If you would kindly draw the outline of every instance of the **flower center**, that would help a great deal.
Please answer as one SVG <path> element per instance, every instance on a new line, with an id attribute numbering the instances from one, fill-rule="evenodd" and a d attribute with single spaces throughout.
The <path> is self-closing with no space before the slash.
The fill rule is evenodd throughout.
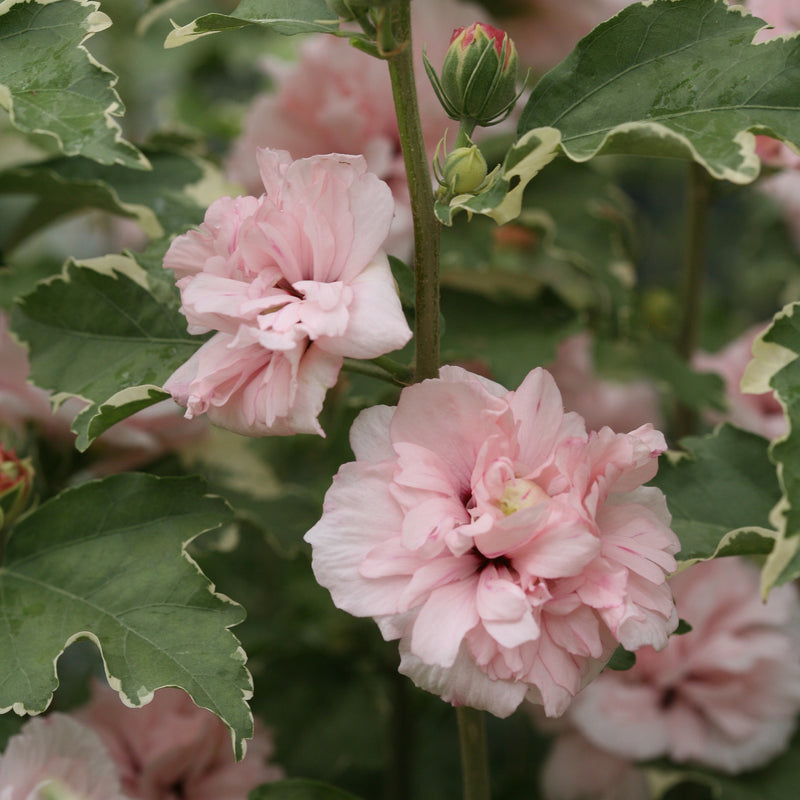
<path id="1" fill-rule="evenodd" d="M 502 495 L 497 501 L 498 506 L 505 516 L 509 516 L 519 510 L 537 505 L 550 497 L 536 482 L 524 479 L 513 479 L 506 484 Z"/>

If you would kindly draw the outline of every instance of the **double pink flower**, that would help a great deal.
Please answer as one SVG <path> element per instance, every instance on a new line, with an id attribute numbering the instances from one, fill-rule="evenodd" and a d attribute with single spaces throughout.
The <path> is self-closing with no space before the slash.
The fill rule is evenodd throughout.
<path id="1" fill-rule="evenodd" d="M 217 332 L 164 385 L 190 417 L 205 413 L 214 424 L 248 435 L 323 433 L 317 420 L 327 389 L 334 385 L 345 357 L 369 359 L 400 348 L 412 337 L 397 296 L 386 253 L 381 249 L 391 224 L 394 205 L 390 188 L 367 170 L 363 157 L 340 155 L 317 156 L 293 162 L 285 151 L 260 150 L 258 156 L 265 193 L 258 197 L 221 198 L 208 209 L 203 225 L 173 241 L 163 264 L 175 272 L 190 333 Z"/>
<path id="2" fill-rule="evenodd" d="M 626 435 L 606 429 L 588 435 L 580 415 L 563 412 L 562 399 L 551 376 L 541 368 L 531 372 L 515 392 L 458 368 L 444 367 L 439 378 L 404 388 L 397 407 L 378 406 L 363 411 L 352 427 L 351 442 L 357 461 L 343 465 L 326 497 L 322 518 L 306 536 L 313 548 L 313 567 L 318 582 L 330 590 L 335 604 L 354 615 L 374 617 L 386 639 L 400 639 L 401 672 L 451 703 L 487 709 L 499 716 L 509 715 L 525 698 L 544 705 L 547 715 L 561 714 L 578 691 L 598 673 L 617 645 L 663 647 L 678 622 L 665 574 L 677 568 L 673 555 L 679 547 L 661 491 L 640 485 L 655 476 L 658 456 L 666 447 L 663 437 L 648 424 Z"/>

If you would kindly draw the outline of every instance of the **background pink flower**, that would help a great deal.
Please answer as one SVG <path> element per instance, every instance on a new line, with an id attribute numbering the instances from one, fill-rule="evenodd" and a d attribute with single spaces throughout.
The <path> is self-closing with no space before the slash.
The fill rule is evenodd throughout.
<path id="1" fill-rule="evenodd" d="M 271 737 L 257 722 L 255 737 L 249 741 L 246 756 L 241 762 L 235 762 L 230 732 L 221 720 L 208 710 L 197 707 L 186 693 L 176 688 L 159 689 L 150 703 L 140 708 L 125 707 L 114 691 L 94 683 L 92 701 L 77 713 L 77 717 L 101 737 L 117 768 L 125 794 L 140 800 L 246 800 L 250 790 L 263 783 L 278 780 L 284 776 L 281 769 L 266 762 L 273 752 Z"/>
<path id="2" fill-rule="evenodd" d="M 548 755 L 542 774 L 542 789 L 545 800 L 651 800 L 651 796 L 644 773 L 627 759 L 617 757 L 594 745 L 574 729 L 568 729 L 557 736 Z"/>
<path id="3" fill-rule="evenodd" d="M 251 194 L 260 192 L 259 171 L 255 156 L 257 148 L 266 147 L 287 150 L 296 158 L 333 152 L 359 154 L 366 158 L 368 168 L 389 185 L 396 201 L 395 216 L 386 246 L 387 251 L 402 258 L 408 258 L 414 245 L 410 205 L 387 64 L 352 47 L 347 40 L 323 34 L 311 37 L 301 47 L 297 63 L 291 64 L 269 62 L 268 69 L 277 85 L 275 91 L 260 95 L 255 99 L 246 119 L 242 133 L 231 151 L 227 167 L 231 179 L 241 182 Z M 435 69 L 440 68 L 453 28 L 488 18 L 485 11 L 475 4 L 444 0 L 412 3 L 415 63 L 424 140 L 431 161 L 437 144 L 449 126 L 451 146 L 458 124 L 448 119 L 425 75 L 422 63 L 423 46 Z"/>
<path id="4" fill-rule="evenodd" d="M 694 368 L 702 372 L 712 372 L 721 376 L 725 385 L 725 396 L 728 406 L 728 413 L 712 412 L 707 413 L 708 421 L 713 424 L 726 421 L 770 439 L 784 435 L 788 430 L 788 422 L 781 406 L 773 392 L 755 395 L 741 392 L 740 385 L 745 369 L 752 358 L 752 346 L 755 339 L 764 329 L 764 325 L 760 324 L 752 327 L 718 352 L 713 354 L 698 352 L 693 359 Z"/>
<path id="5" fill-rule="evenodd" d="M 72 792 L 67 796 L 88 800 L 124 800 L 114 763 L 98 737 L 92 730 L 71 717 L 55 713 L 42 718 L 34 718 L 25 724 L 19 733 L 10 738 L 5 751 L 0 758 L 0 800 L 33 800 L 43 796 L 40 792 L 46 789 Z"/>
<path id="6" fill-rule="evenodd" d="M 164 267 L 175 270 L 190 333 L 217 331 L 164 385 L 190 417 L 205 413 L 213 423 L 245 435 L 281 435 L 302 432 L 324 434 L 317 420 L 326 392 L 336 381 L 344 357 L 372 358 L 403 347 L 411 337 L 382 245 L 391 224 L 393 201 L 389 187 L 368 171 L 362 156 L 317 156 L 293 162 L 287 152 L 260 150 L 259 157 L 264 194 L 259 197 L 223 198 L 212 204 L 200 229 L 175 238 L 165 257 Z"/>
<path id="7" fill-rule="evenodd" d="M 396 408 L 380 406 L 363 411 L 352 427 L 351 442 L 357 461 L 342 466 L 325 498 L 323 516 L 306 536 L 313 549 L 313 569 L 318 582 L 330 590 L 336 605 L 357 616 L 374 616 L 386 639 L 400 639 L 401 672 L 451 703 L 486 709 L 501 717 L 510 714 L 525 698 L 543 705 L 548 716 L 562 713 L 578 690 L 596 675 L 620 641 L 633 650 L 647 643 L 662 648 L 678 621 L 664 574 L 674 569 L 678 540 L 670 529 L 665 499 L 659 490 L 640 486 L 656 474 L 658 454 L 665 449 L 664 437 L 647 425 L 623 436 L 606 429 L 588 435 L 578 414 L 564 412 L 561 397 L 551 376 L 540 368 L 530 373 L 515 393 L 457 367 L 444 367 L 439 378 L 404 388 Z"/>
<path id="8" fill-rule="evenodd" d="M 800 607 L 795 587 L 789 584 L 772 591 L 766 605 L 760 600 L 758 568 L 742 559 L 724 558 L 691 566 L 670 580 L 679 614 L 693 626 L 692 632 L 671 638 L 667 647 L 658 653 L 648 647 L 638 650 L 636 665 L 626 672 L 606 672 L 580 694 L 570 710 L 570 720 L 594 745 L 622 759 L 639 760 L 667 757 L 677 762 L 689 761 L 733 774 L 763 765 L 784 750 L 795 727 L 795 719 L 800 707 Z"/>
<path id="9" fill-rule="evenodd" d="M 547 367 L 560 389 L 565 408 L 578 413 L 583 417 L 589 429 L 597 430 L 605 425 L 618 432 L 626 432 L 649 422 L 658 427 L 663 423 L 656 387 L 650 381 L 641 380 L 625 383 L 599 378 L 595 373 L 592 357 L 592 337 L 587 331 L 567 338 L 558 344 L 556 360 Z"/>

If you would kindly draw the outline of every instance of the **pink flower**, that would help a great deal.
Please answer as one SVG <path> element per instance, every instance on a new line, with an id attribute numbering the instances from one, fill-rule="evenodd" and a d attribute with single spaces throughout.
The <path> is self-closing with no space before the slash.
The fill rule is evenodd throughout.
<path id="1" fill-rule="evenodd" d="M 241 136 L 234 146 L 228 161 L 228 175 L 254 194 L 260 192 L 260 179 L 255 150 L 264 147 L 288 150 L 295 158 L 333 152 L 360 154 L 366 158 L 368 168 L 389 185 L 396 202 L 395 216 L 386 246 L 387 251 L 402 258 L 408 258 L 414 245 L 410 204 L 388 71 L 384 62 L 355 49 L 346 40 L 322 34 L 304 42 L 295 65 L 270 64 L 269 71 L 277 85 L 275 92 L 259 95 L 251 107 Z M 446 128 L 451 127 L 450 143 L 455 140 L 456 125 L 446 116 L 425 76 L 421 59 L 423 46 L 434 65 L 441 65 L 452 29 L 467 22 L 486 19 L 486 13 L 478 5 L 445 0 L 412 3 L 415 65 L 424 138 L 430 162 Z"/>
<path id="2" fill-rule="evenodd" d="M 43 718 L 34 718 L 25 724 L 21 731 L 10 739 L 4 753 L 0 758 L 0 800 L 35 800 L 45 796 L 44 791 L 51 790 L 47 796 L 69 797 L 78 800 L 124 800 L 115 766 L 97 735 L 92 730 L 66 715 L 55 713 Z M 62 794 L 54 794 L 60 789 Z"/>
<path id="3" fill-rule="evenodd" d="M 763 31 L 756 35 L 755 41 L 760 42 L 781 35 L 791 34 L 800 29 L 800 7 L 795 0 L 744 0 L 744 2 L 737 3 L 745 6 L 753 15 L 762 19 L 770 25 L 773 29 Z M 735 0 L 728 0 L 729 4 L 733 5 Z"/>
<path id="4" fill-rule="evenodd" d="M 695 369 L 702 372 L 712 372 L 721 376 L 724 381 L 728 411 L 726 415 L 711 411 L 707 416 L 712 425 L 724 421 L 771 439 L 784 435 L 788 430 L 788 422 L 780 405 L 773 392 L 756 395 L 743 393 L 739 387 L 746 367 L 752 358 L 752 345 L 757 336 L 764 330 L 764 324 L 752 327 L 717 353 L 711 354 L 700 352 L 695 355 L 693 362 Z"/>
<path id="5" fill-rule="evenodd" d="M 368 171 L 363 157 L 338 155 L 317 156 L 293 162 L 287 152 L 260 150 L 259 160 L 265 193 L 259 197 L 222 198 L 211 205 L 200 228 L 176 238 L 165 256 L 164 267 L 175 270 L 190 333 L 217 331 L 164 385 L 178 403 L 187 407 L 187 418 L 206 413 L 213 423 L 245 435 L 282 435 L 300 432 L 324 434 L 317 420 L 327 389 L 335 384 L 344 356 L 366 359 L 403 347 L 411 337 L 396 291 L 386 255 L 381 248 L 391 224 L 393 201 L 389 187 Z"/>
<path id="6" fill-rule="evenodd" d="M 548 368 L 560 389 L 565 408 L 578 413 L 584 417 L 588 428 L 595 429 L 607 426 L 618 432 L 624 432 L 649 422 L 657 426 L 662 422 L 658 394 L 653 384 L 645 379 L 624 383 L 599 378 L 595 373 L 591 355 L 592 341 L 589 333 L 580 333 L 559 342 L 556 359 Z"/>
<path id="7" fill-rule="evenodd" d="M 249 741 L 246 756 L 240 763 L 235 761 L 229 731 L 222 721 L 211 712 L 196 706 L 188 695 L 180 689 L 166 688 L 158 690 L 150 703 L 140 708 L 123 706 L 115 692 L 95 683 L 91 702 L 76 715 L 101 737 L 117 767 L 124 791 L 132 798 L 143 800 L 246 800 L 249 792 L 258 785 L 280 779 L 283 775 L 282 770 L 265 762 L 274 753 L 270 735 L 257 724 L 255 737 Z"/>
<path id="8" fill-rule="evenodd" d="M 728 558 L 697 564 L 670 579 L 679 614 L 693 626 L 691 633 L 671 638 L 667 647 L 659 653 L 647 647 L 638 652 L 636 665 L 627 672 L 605 672 L 577 698 L 569 714 L 572 722 L 592 743 L 617 757 L 638 760 L 667 757 L 677 762 L 689 761 L 733 773 L 761 766 L 784 750 L 795 727 L 795 718 L 800 708 L 800 608 L 796 589 L 789 584 L 772 591 L 766 604 L 760 600 L 758 568 L 743 560 Z"/>
<path id="9" fill-rule="evenodd" d="M 640 485 L 655 476 L 658 454 L 666 448 L 663 436 L 648 425 L 623 436 L 606 429 L 588 435 L 579 415 L 565 412 L 554 379 L 542 368 L 532 371 L 515 392 L 455 367 L 443 367 L 439 378 L 404 388 L 397 407 L 378 406 L 361 412 L 350 433 L 357 461 L 343 465 L 325 499 L 323 516 L 306 536 L 313 548 L 313 568 L 318 582 L 329 589 L 336 605 L 357 616 L 374 616 L 385 639 L 400 639 L 401 672 L 451 703 L 486 709 L 506 717 L 526 698 L 543 705 L 548 716 L 563 713 L 572 698 L 602 667 L 619 642 L 633 650 L 647 643 L 662 648 L 678 621 L 664 574 L 674 569 L 679 542 L 668 526 L 669 514 L 661 491 Z"/>
<path id="10" fill-rule="evenodd" d="M 617 757 L 596 746 L 574 730 L 567 730 L 557 737 L 548 755 L 542 774 L 542 789 L 545 800 L 652 800 L 643 771 L 637 768 L 627 759 Z"/>

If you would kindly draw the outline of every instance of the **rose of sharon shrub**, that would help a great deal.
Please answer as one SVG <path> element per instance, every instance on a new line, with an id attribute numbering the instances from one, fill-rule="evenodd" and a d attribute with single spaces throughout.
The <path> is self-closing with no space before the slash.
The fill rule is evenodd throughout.
<path id="1" fill-rule="evenodd" d="M 677 567 L 673 555 L 679 547 L 661 491 L 640 485 L 655 476 L 658 456 L 666 447 L 663 436 L 648 424 L 628 434 L 616 434 L 608 428 L 589 434 L 580 415 L 565 412 L 554 379 L 543 368 L 532 371 L 515 392 L 456 367 L 443 367 L 439 377 L 403 389 L 397 407 L 379 406 L 362 411 L 353 426 L 350 439 L 357 460 L 342 466 L 326 496 L 322 518 L 305 537 L 313 547 L 313 568 L 318 582 L 329 589 L 336 605 L 357 616 L 374 616 L 385 639 L 400 639 L 401 670 L 420 686 L 457 705 L 471 705 L 506 717 L 526 698 L 542 705 L 549 716 L 563 713 L 574 695 L 598 673 L 619 643 L 632 650 L 647 644 L 661 649 L 678 621 L 665 575 Z"/>
<path id="2" fill-rule="evenodd" d="M 766 604 L 760 600 L 758 567 L 740 559 L 724 558 L 692 566 L 670 580 L 680 616 L 694 627 L 688 634 L 671 638 L 667 647 L 658 653 L 647 647 L 638 652 L 635 667 L 625 672 L 606 672 L 580 694 L 570 711 L 570 720 L 593 744 L 617 758 L 640 760 L 666 757 L 678 762 L 689 761 L 733 774 L 763 765 L 784 750 L 795 728 L 800 702 L 800 606 L 795 586 L 786 585 L 772 591 Z"/>
<path id="3" fill-rule="evenodd" d="M 285 151 L 260 150 L 259 160 L 265 193 L 258 197 L 221 198 L 211 205 L 199 229 L 175 238 L 165 257 L 164 266 L 175 272 L 190 333 L 218 332 L 169 378 L 164 387 L 186 410 L 188 418 L 204 413 L 217 425 L 247 435 L 283 435 L 302 432 L 324 434 L 317 420 L 327 389 L 335 384 L 344 356 L 369 359 L 403 347 L 411 337 L 382 245 L 391 225 L 393 202 L 389 187 L 368 171 L 361 156 L 327 155 L 293 161 Z"/>
<path id="4" fill-rule="evenodd" d="M 0 800 L 36 800 L 40 798 L 76 798 L 80 800 L 126 800 L 122 793 L 115 766 L 103 744 L 93 731 L 65 714 L 52 714 L 43 718 L 34 718 L 27 722 L 21 731 L 10 739 L 4 753 L 0 758 Z"/>

